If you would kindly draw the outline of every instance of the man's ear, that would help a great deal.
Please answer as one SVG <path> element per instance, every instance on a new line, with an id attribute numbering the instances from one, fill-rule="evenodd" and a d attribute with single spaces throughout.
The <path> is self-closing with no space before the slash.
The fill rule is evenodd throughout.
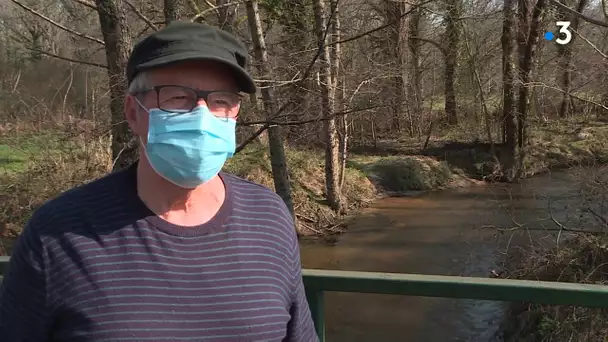
<path id="1" fill-rule="evenodd" d="M 125 118 L 129 125 L 134 135 L 139 136 L 141 135 L 141 127 L 140 118 L 138 114 L 140 109 L 140 105 L 137 102 L 135 98 L 132 94 L 125 94 L 124 107 Z"/>

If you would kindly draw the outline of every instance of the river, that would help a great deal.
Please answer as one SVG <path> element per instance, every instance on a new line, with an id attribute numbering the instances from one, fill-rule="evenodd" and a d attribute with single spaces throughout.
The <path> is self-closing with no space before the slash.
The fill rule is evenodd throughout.
<path id="1" fill-rule="evenodd" d="M 347 232 L 333 243 L 305 242 L 301 246 L 302 260 L 304 268 L 472 276 L 488 277 L 493 270 L 500 271 L 506 248 L 514 248 L 542 239 L 554 241 L 557 234 L 541 230 L 557 228 L 549 216 L 548 203 L 551 202 L 554 218 L 565 224 L 577 224 L 578 187 L 573 176 L 566 172 L 556 172 L 527 179 L 518 184 L 493 184 L 426 193 L 414 196 L 386 198 L 378 201 L 349 224 Z M 341 342 L 378 341 L 438 342 L 459 341 L 497 341 L 496 333 L 504 316 L 506 304 L 499 302 L 349 293 L 326 293 L 326 334 L 329 341 Z M 514 221 L 539 230 L 528 231 L 521 229 L 500 233 L 492 227 L 507 228 L 516 227 Z"/>

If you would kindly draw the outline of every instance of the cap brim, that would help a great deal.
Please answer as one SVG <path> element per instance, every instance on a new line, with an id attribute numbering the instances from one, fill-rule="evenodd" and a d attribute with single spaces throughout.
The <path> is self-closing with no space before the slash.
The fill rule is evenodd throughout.
<path id="1" fill-rule="evenodd" d="M 237 81 L 240 91 L 250 94 L 256 93 L 256 86 L 253 79 L 246 70 L 234 62 L 218 56 L 209 54 L 207 55 L 199 51 L 196 52 L 189 52 L 177 53 L 156 58 L 150 61 L 141 64 L 137 66 L 136 71 L 137 73 L 148 70 L 181 62 L 190 61 L 209 61 L 218 62 L 228 67 L 232 70 Z"/>

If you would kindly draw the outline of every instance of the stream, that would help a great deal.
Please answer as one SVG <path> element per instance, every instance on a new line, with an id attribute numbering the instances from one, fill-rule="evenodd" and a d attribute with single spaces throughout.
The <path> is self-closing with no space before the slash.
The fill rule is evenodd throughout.
<path id="1" fill-rule="evenodd" d="M 575 177 L 568 172 L 554 172 L 524 180 L 518 184 L 500 184 L 482 185 L 421 194 L 415 196 L 384 198 L 365 210 L 348 227 L 347 231 L 334 243 L 315 241 L 303 242 L 301 247 L 302 263 L 305 268 L 343 270 L 489 277 L 493 269 L 499 272 L 506 248 L 517 248 L 538 240 L 555 241 L 557 227 L 553 220 L 571 226 L 581 224 L 577 207 L 580 201 Z M 327 341 L 337 342 L 381 341 L 436 342 L 459 341 L 500 341 L 496 334 L 505 315 L 507 303 L 487 301 L 334 292 L 326 294 L 325 312 Z M 517 229 L 500 233 L 496 228 L 512 228 L 518 226 L 513 222 L 526 223 L 531 230 Z"/>

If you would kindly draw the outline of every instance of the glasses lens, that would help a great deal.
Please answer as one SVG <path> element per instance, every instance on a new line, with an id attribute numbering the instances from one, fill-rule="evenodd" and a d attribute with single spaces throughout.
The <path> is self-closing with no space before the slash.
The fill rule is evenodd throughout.
<path id="1" fill-rule="evenodd" d="M 190 111 L 196 105 L 197 99 L 196 92 L 189 88 L 176 86 L 163 86 L 158 89 L 158 102 L 159 108 L 165 111 L 180 113 L 181 112 Z"/>
<path id="2" fill-rule="evenodd" d="M 241 98 L 238 94 L 229 92 L 211 92 L 208 97 L 208 106 L 210 111 L 215 115 L 219 117 L 225 117 L 232 118 L 237 117 L 240 106 Z"/>

